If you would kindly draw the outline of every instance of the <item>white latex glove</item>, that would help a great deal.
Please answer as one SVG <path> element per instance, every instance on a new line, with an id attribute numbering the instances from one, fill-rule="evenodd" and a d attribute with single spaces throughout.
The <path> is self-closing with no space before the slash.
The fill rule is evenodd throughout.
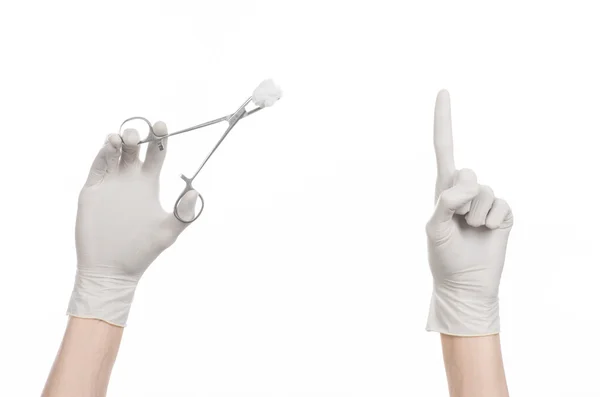
<path id="1" fill-rule="evenodd" d="M 125 326 L 136 287 L 144 272 L 160 253 L 172 244 L 188 224 L 178 221 L 170 211 L 164 211 L 159 202 L 159 178 L 167 147 L 167 139 L 163 139 L 164 150 L 159 150 L 157 140 L 148 144 L 147 153 L 144 163 L 139 158 L 139 136 L 136 130 L 129 129 L 124 131 L 122 139 L 118 134 L 110 135 L 94 161 L 87 180 L 79 196 L 76 230 L 77 270 L 76 279 L 67 314 L 78 317 L 100 319 L 117 326 Z M 184 219 L 193 219 L 197 194 L 191 190 L 180 203 L 179 212 Z M 157 135 L 167 135 L 165 123 L 157 122 L 153 127 Z"/>
<path id="2" fill-rule="evenodd" d="M 427 326 L 427 330 L 457 336 L 477 336 L 495 334 L 500 331 L 498 292 L 509 234 L 513 223 L 512 211 L 506 201 L 495 197 L 492 188 L 478 184 L 476 174 L 467 168 L 456 172 L 454 162 L 449 93 L 443 89 L 438 95 L 435 108 L 434 133 L 434 142 L 437 161 L 436 206 L 433 214 L 426 227 L 428 241 L 429 261 L 434 283 Z"/>

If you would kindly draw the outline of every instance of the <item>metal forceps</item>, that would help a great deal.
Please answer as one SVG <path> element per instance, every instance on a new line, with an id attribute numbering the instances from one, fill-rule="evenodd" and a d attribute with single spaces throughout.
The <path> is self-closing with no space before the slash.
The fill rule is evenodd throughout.
<path id="1" fill-rule="evenodd" d="M 203 168 L 210 158 L 239 120 L 253 114 L 264 107 L 257 107 L 247 112 L 246 107 L 254 98 L 250 97 L 239 107 L 237 111 L 232 114 L 184 129 L 162 136 L 156 135 L 150 122 L 147 118 L 136 116 L 127 119 L 120 125 L 119 132 L 126 123 L 135 120 L 140 120 L 146 123 L 150 129 L 147 137 L 139 142 L 138 145 L 154 141 L 158 141 L 159 150 L 164 150 L 162 143 L 162 139 L 172 136 L 195 130 L 225 121 L 229 122 L 226 130 L 206 157 L 194 174 L 189 178 L 182 174 L 180 176 L 185 183 L 185 187 L 175 203 L 173 211 L 174 216 L 180 221 L 184 223 L 191 223 L 197 219 L 203 211 L 204 205 L 204 200 L 201 194 L 196 190 L 201 206 L 197 214 L 190 220 L 183 219 L 178 212 L 178 206 L 185 194 L 194 189 L 192 183 L 196 177 Z"/>

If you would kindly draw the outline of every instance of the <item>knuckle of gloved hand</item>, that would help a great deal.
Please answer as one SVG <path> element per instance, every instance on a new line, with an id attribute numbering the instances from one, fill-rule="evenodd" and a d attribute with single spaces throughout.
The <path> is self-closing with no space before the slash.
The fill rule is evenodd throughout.
<path id="1" fill-rule="evenodd" d="M 465 191 L 465 195 L 466 194 L 471 197 L 477 197 L 481 192 L 481 187 L 479 184 L 475 183 L 469 183 L 464 187 Z"/>
<path id="2" fill-rule="evenodd" d="M 513 214 L 511 210 L 509 210 L 509 212 L 506 218 L 505 217 L 505 221 L 508 227 L 512 227 L 514 223 L 514 218 Z"/>
<path id="3" fill-rule="evenodd" d="M 495 219 L 486 219 L 486 221 L 485 226 L 490 229 L 493 230 L 497 229 L 499 226 L 498 221 Z"/>
<path id="4" fill-rule="evenodd" d="M 490 186 L 486 185 L 480 185 L 479 190 L 480 190 L 480 194 L 490 197 L 494 197 L 494 192 L 492 188 Z"/>
<path id="5" fill-rule="evenodd" d="M 468 225 L 474 227 L 479 227 L 483 225 L 483 221 L 481 216 L 477 214 L 473 214 L 471 211 L 466 217 L 465 219 Z"/>
<path id="6" fill-rule="evenodd" d="M 504 210 L 510 210 L 510 207 L 507 201 L 501 198 L 496 198 L 495 201 L 495 205 Z"/>
<path id="7" fill-rule="evenodd" d="M 477 176 L 476 174 L 472 169 L 468 168 L 464 168 L 459 170 L 456 174 L 456 183 L 468 181 L 475 182 L 477 181 Z"/>
<path id="8" fill-rule="evenodd" d="M 514 214 L 510 206 L 505 201 L 506 209 L 506 215 L 504 221 L 510 226 L 512 226 L 514 222 Z"/>

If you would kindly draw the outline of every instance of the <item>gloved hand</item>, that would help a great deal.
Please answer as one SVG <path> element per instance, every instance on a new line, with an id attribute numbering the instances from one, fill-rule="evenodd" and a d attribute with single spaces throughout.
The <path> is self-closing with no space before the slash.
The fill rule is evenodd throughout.
<path id="1" fill-rule="evenodd" d="M 148 143 L 146 158 L 143 164 L 139 158 L 138 131 L 129 129 L 124 131 L 122 138 L 116 134 L 110 135 L 94 160 L 87 181 L 80 194 L 76 225 L 77 274 L 67 314 L 78 317 L 100 319 L 117 326 L 125 326 L 136 287 L 144 272 L 160 253 L 172 244 L 188 224 L 178 221 L 171 212 L 164 211 L 159 202 L 159 177 L 166 152 L 167 138 L 163 139 L 164 150 L 159 150 L 158 140 Z M 179 212 L 183 219 L 193 219 L 197 193 L 190 190 L 179 204 Z M 158 121 L 154 126 L 155 134 L 162 136 L 167 134 L 166 124 Z"/>
<path id="2" fill-rule="evenodd" d="M 476 174 L 468 169 L 455 171 L 449 95 L 445 89 L 438 94 L 435 108 L 434 141 L 437 162 L 436 205 L 434 212 L 426 227 L 428 241 L 429 261 L 434 283 L 427 326 L 427 330 L 458 336 L 477 336 L 495 334 L 500 331 L 498 292 L 509 234 L 513 223 L 512 211 L 506 201 L 495 197 L 492 188 L 478 184 Z"/>

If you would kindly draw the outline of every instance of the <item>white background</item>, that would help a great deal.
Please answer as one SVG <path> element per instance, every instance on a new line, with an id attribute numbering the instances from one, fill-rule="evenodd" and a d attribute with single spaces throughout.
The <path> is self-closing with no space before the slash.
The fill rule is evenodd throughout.
<path id="1" fill-rule="evenodd" d="M 94 156 L 108 133 L 115 132 L 123 119 L 136 114 L 167 122 L 172 131 L 233 112 L 263 78 L 273 77 L 284 87 L 284 97 L 278 105 L 239 123 L 194 184 L 207 200 L 204 214 L 149 270 L 140 284 L 109 389 L 109 396 L 446 396 L 446 386 L 438 335 L 424 332 L 432 280 L 427 265 L 424 226 L 432 208 L 435 166 L 432 144 L 433 106 L 437 90 L 448 87 L 452 96 L 457 166 L 474 168 L 481 180 L 511 203 L 516 217 L 501 287 L 502 344 L 511 396 L 600 396 L 598 281 L 600 274 L 598 188 L 600 60 L 597 53 L 600 30 L 593 1 L 417 2 L 379 1 L 124 1 L 85 2 L 61 1 L 2 2 L 0 113 L 4 137 L 0 159 L 2 187 L 0 390 L 2 396 L 39 396 L 68 320 L 65 312 L 75 273 L 74 227 L 77 197 Z M 220 127 L 171 139 L 162 179 L 163 204 L 169 208 L 184 185 L 177 175 L 193 171 L 222 131 Z"/>

